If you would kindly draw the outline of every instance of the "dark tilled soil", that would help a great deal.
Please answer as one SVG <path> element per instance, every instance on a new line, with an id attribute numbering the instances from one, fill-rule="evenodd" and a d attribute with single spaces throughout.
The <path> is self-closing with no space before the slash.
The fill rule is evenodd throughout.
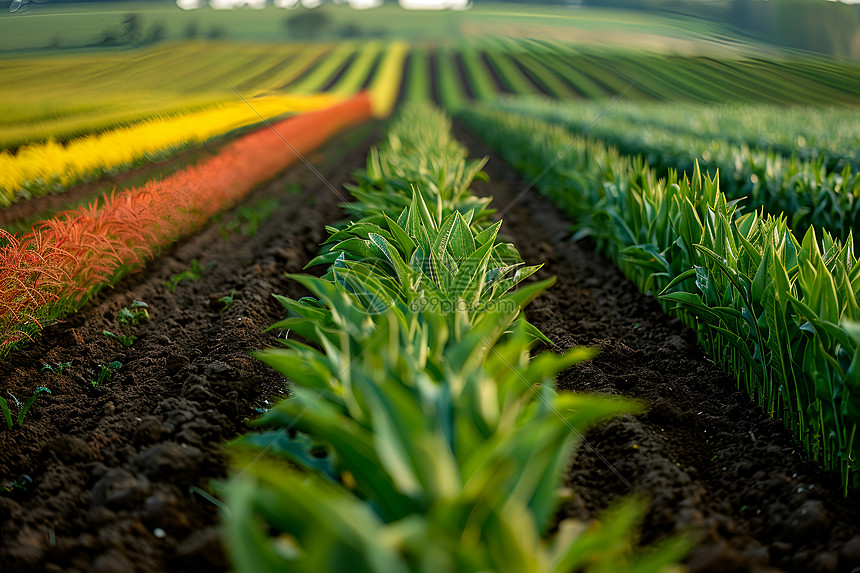
<path id="1" fill-rule="evenodd" d="M 115 290 L 104 292 L 78 314 L 46 330 L 36 344 L 0 363 L 3 397 L 24 399 L 38 386 L 49 386 L 52 396 L 38 399 L 22 426 L 0 431 L 0 479 L 9 491 L 0 491 L 0 570 L 11 572 L 29 571 L 115 573 L 175 571 L 221 571 L 227 566 L 218 536 L 217 507 L 189 489 L 193 485 L 207 490 L 210 480 L 226 476 L 226 460 L 220 444 L 245 430 L 244 420 L 256 416 L 256 409 L 286 393 L 284 380 L 247 354 L 249 350 L 272 346 L 275 334 L 263 331 L 285 314 L 271 293 L 296 297 L 305 294 L 283 273 L 299 271 L 316 254 L 327 225 L 342 217 L 338 197 L 302 164 L 254 192 L 245 205 L 273 196 L 281 205 L 253 236 L 224 235 L 223 224 L 233 216 L 226 215 L 122 283 Z M 337 189 L 350 179 L 351 172 L 364 165 L 368 146 L 378 137 L 378 126 L 366 126 L 343 137 L 310 160 Z M 129 349 L 103 335 L 101 331 L 126 332 L 116 321 L 117 312 L 137 299 L 148 303 L 151 321 L 129 329 L 138 338 Z M 204 270 L 199 281 L 182 280 L 171 293 L 164 282 L 189 268 L 196 259 Z M 88 382 L 113 360 L 122 363 L 110 380 L 97 389 Z M 72 363 L 62 374 L 40 373 L 41 364 Z M 218 299 L 234 293 L 234 302 L 226 308 Z"/>
<path id="2" fill-rule="evenodd" d="M 572 464 L 566 480 L 576 493 L 575 501 L 562 507 L 559 518 L 593 519 L 614 500 L 635 492 L 650 498 L 650 508 L 642 528 L 642 541 L 648 543 L 676 532 L 694 530 L 702 539 L 687 561 L 693 572 L 860 572 L 860 491 L 844 499 L 836 476 L 822 473 L 815 465 L 802 459 L 784 428 L 761 413 L 701 351 L 692 332 L 662 312 L 656 301 L 639 293 L 608 260 L 594 254 L 588 246 L 570 242 L 570 223 L 548 200 L 531 190 L 504 213 L 503 232 L 512 237 L 527 262 L 546 262 L 541 278 L 556 274 L 559 283 L 532 304 L 526 315 L 562 349 L 582 345 L 600 348 L 598 357 L 562 373 L 558 382 L 560 389 L 635 397 L 648 404 L 647 414 L 617 418 L 590 431 Z M 492 153 L 491 149 L 461 128 L 456 135 L 468 145 L 472 156 L 491 155 L 487 169 L 492 182 L 476 184 L 477 193 L 494 195 L 496 209 L 504 210 L 528 184 Z"/>

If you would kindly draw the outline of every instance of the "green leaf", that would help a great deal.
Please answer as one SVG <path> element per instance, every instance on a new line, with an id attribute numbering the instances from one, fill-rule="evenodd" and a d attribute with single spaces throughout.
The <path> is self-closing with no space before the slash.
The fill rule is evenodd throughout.
<path id="1" fill-rule="evenodd" d="M 390 231 L 393 238 L 392 241 L 398 249 L 404 259 L 409 259 L 416 246 L 414 241 L 409 236 L 397 223 L 391 220 L 385 213 L 384 216 Z"/>
<path id="2" fill-rule="evenodd" d="M 11 412 L 9 408 L 8 403 L 4 397 L 0 397 L 0 409 L 2 412 L 6 421 L 8 427 L 10 430 L 13 426 L 13 422 Z"/>

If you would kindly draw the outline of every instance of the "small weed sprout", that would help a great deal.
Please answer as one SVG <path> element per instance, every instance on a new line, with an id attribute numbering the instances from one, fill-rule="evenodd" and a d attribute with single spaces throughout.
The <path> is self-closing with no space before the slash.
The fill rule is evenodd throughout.
<path id="1" fill-rule="evenodd" d="M 18 490 L 26 492 L 34 481 L 27 475 L 22 475 L 20 479 L 11 481 L 7 480 L 2 480 L 2 489 L 8 494 L 13 494 Z"/>
<path id="2" fill-rule="evenodd" d="M 117 321 L 126 334 L 117 334 L 107 330 L 103 330 L 103 334 L 107 337 L 115 340 L 127 347 L 131 346 L 137 338 L 137 337 L 129 333 L 130 329 L 142 322 L 150 320 L 147 303 L 135 299 L 128 307 L 123 307 L 117 314 Z"/>
<path id="3" fill-rule="evenodd" d="M 118 335 L 114 333 L 107 330 L 103 330 L 102 334 L 107 337 L 115 340 L 127 347 L 133 346 L 132 345 L 137 338 L 137 337 L 133 335 Z"/>
<path id="4" fill-rule="evenodd" d="M 99 365 L 100 371 L 96 379 L 89 381 L 93 388 L 99 388 L 104 383 L 110 381 L 114 372 L 122 366 L 121 362 L 114 361 L 106 365 Z"/>
<path id="5" fill-rule="evenodd" d="M 238 230 L 243 236 L 255 236 L 259 230 L 259 225 L 269 219 L 279 206 L 278 200 L 271 198 L 256 202 L 252 205 L 239 207 L 236 212 L 236 216 L 230 221 L 223 225 L 222 230 L 222 235 L 226 237 L 229 233 Z"/>
<path id="6" fill-rule="evenodd" d="M 136 300 L 128 307 L 123 307 L 117 315 L 117 321 L 122 324 L 133 326 L 137 326 L 140 322 L 149 321 L 148 305 L 144 302 Z"/>
<path id="7" fill-rule="evenodd" d="M 70 368 L 71 366 L 70 362 L 63 363 L 56 363 L 50 364 L 44 362 L 40 370 L 42 372 L 48 371 L 47 372 L 60 375 L 65 370 Z"/>
<path id="8" fill-rule="evenodd" d="M 0 409 L 5 419 L 8 428 L 11 429 L 15 423 L 21 426 L 28 411 L 34 403 L 37 397 L 43 392 L 49 394 L 51 393 L 49 389 L 45 387 L 38 387 L 30 398 L 21 406 L 20 402 L 12 395 L 13 400 L 20 409 L 19 410 L 16 420 L 13 421 L 13 417 L 7 401 L 4 398 L 0 397 Z"/>
<path id="9" fill-rule="evenodd" d="M 164 284 L 169 288 L 170 292 L 174 292 L 177 285 L 183 280 L 190 280 L 196 282 L 201 278 L 201 267 L 198 260 L 194 259 L 191 263 L 190 269 L 181 273 L 171 276 Z M 210 262 L 210 268 L 214 266 Z"/>
<path id="10" fill-rule="evenodd" d="M 223 307 L 219 312 L 219 314 L 223 313 L 234 301 L 236 293 L 232 289 L 230 295 L 226 295 L 217 300 L 225 305 Z"/>

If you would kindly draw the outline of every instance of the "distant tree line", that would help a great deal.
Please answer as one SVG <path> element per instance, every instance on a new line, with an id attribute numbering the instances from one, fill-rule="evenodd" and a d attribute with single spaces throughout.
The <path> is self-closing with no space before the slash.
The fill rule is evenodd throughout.
<path id="1" fill-rule="evenodd" d="M 826 0 L 727 0 L 723 1 L 665 0 L 581 0 L 585 6 L 675 13 L 707 19 L 731 25 L 759 39 L 783 46 L 819 52 L 841 57 L 860 58 L 860 4 L 848 4 Z"/>
<path id="2" fill-rule="evenodd" d="M 860 6 L 822 0 L 732 0 L 727 15 L 728 23 L 778 44 L 845 57 L 860 58 Z"/>
<path id="3" fill-rule="evenodd" d="M 779 45 L 860 60 L 860 3 L 851 5 L 827 0 L 533 0 L 473 0 L 477 5 L 489 2 L 507 2 L 523 4 L 574 5 L 679 14 L 701 18 L 730 25 L 759 39 Z M 99 43 L 103 45 L 137 45 L 160 41 L 164 35 L 164 24 L 155 22 L 144 28 L 138 15 L 129 13 L 119 25 L 105 31 Z M 292 36 L 311 36 L 332 26 L 325 16 L 295 16 L 284 20 L 286 31 Z M 355 25 L 347 25 L 341 30 L 333 31 L 344 37 L 373 36 L 380 34 L 378 30 L 362 29 Z M 225 31 L 220 28 L 200 32 L 194 23 L 185 32 L 186 37 L 224 38 Z M 81 0 L 48 0 L 52 3 L 73 3 Z M 130 0 L 87 0 L 91 2 L 110 2 Z M 53 48 L 59 46 L 61 40 L 55 39 Z M 397 0 L 385 0 L 391 4 Z"/>

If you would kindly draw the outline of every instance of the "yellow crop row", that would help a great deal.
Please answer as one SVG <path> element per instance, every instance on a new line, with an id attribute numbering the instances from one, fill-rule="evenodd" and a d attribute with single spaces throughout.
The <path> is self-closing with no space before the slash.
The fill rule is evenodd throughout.
<path id="1" fill-rule="evenodd" d="M 404 42 L 395 41 L 390 44 L 377 74 L 369 88 L 374 115 L 378 117 L 387 117 L 392 111 L 396 103 L 401 83 L 406 58 L 409 53 L 409 46 Z"/>
<path id="2" fill-rule="evenodd" d="M 216 108 L 175 117 L 150 119 L 141 123 L 73 140 L 64 145 L 53 141 L 21 147 L 16 153 L 0 152 L 0 205 L 7 206 L 20 198 L 40 195 L 60 190 L 85 178 L 124 167 L 159 153 L 193 143 L 199 143 L 237 128 L 260 122 L 264 118 L 325 108 L 341 101 L 343 97 L 327 94 L 305 96 L 271 96 L 256 98 L 246 103 L 241 101 Z"/>

